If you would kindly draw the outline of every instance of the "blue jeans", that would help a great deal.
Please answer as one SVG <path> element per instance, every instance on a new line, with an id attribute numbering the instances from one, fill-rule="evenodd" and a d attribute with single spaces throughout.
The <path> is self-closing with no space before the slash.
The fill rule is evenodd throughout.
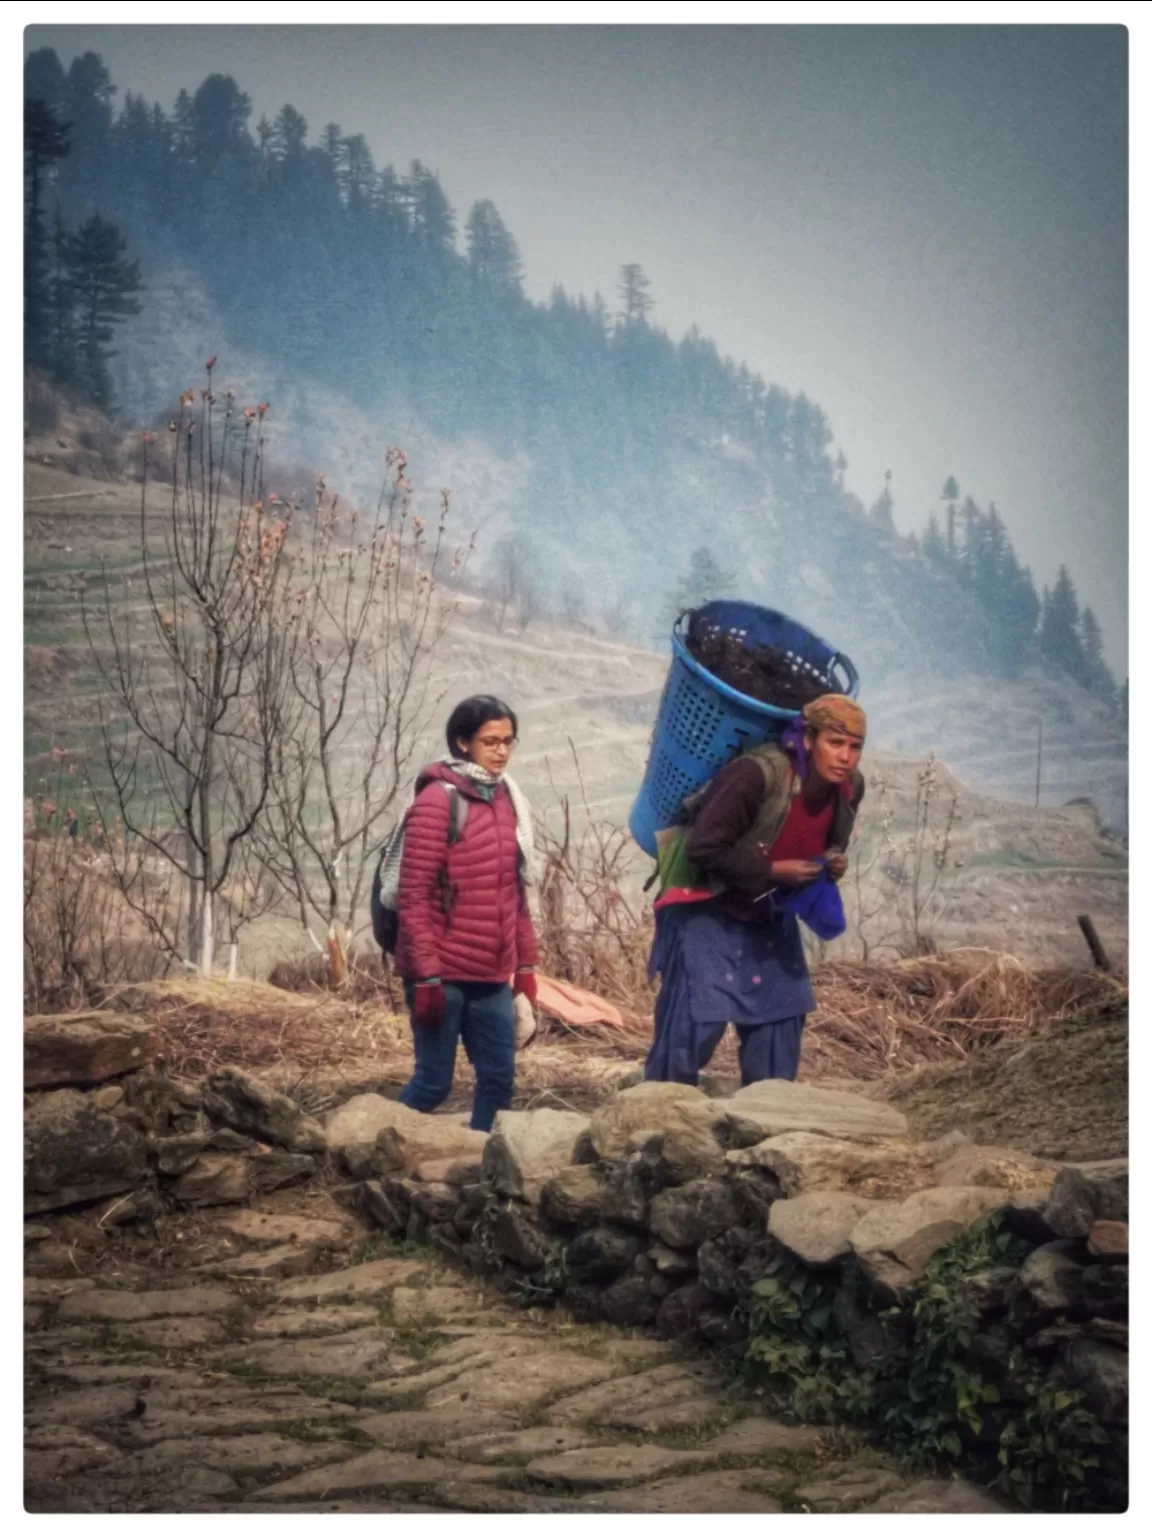
<path id="1" fill-rule="evenodd" d="M 471 1121 L 472 1129 L 489 1131 L 498 1110 L 510 1108 L 515 1070 L 515 1027 L 512 989 L 508 984 L 444 981 L 446 998 L 445 1016 L 438 1030 L 430 1031 L 413 1025 L 415 1068 L 413 1075 L 399 1096 L 399 1101 L 420 1112 L 431 1113 L 447 1098 L 452 1088 L 457 1047 L 460 1040 L 477 1078 Z M 405 982 L 405 996 L 411 1013 L 414 991 L 413 984 Z"/>

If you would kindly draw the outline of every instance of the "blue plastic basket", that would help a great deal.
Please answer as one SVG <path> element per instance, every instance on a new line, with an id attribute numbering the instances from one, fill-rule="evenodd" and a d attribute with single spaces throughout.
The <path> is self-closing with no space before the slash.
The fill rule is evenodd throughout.
<path id="1" fill-rule="evenodd" d="M 629 817 L 630 833 L 649 856 L 656 856 L 656 832 L 675 823 L 683 799 L 703 784 L 741 749 L 778 737 L 799 711 L 777 708 L 748 697 L 715 678 L 690 655 L 682 638 L 683 614 L 671 634 L 673 657 L 655 722 L 645 776 Z M 712 602 L 695 611 L 698 623 L 738 635 L 752 646 L 771 645 L 783 650 L 795 674 L 809 677 L 827 691 L 857 696 L 860 680 L 850 660 L 803 626 L 783 614 L 748 603 L 724 600 Z"/>

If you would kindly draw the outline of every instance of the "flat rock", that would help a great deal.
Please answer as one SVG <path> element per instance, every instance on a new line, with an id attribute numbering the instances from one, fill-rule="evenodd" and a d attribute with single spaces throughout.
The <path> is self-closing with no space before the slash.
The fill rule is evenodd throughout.
<path id="1" fill-rule="evenodd" d="M 209 1147 L 210 1137 L 206 1131 L 193 1131 L 174 1135 L 153 1135 L 149 1138 L 151 1150 L 157 1172 L 167 1178 L 175 1178 L 189 1171 Z"/>
<path id="2" fill-rule="evenodd" d="M 830 1265 L 852 1251 L 849 1236 L 873 1203 L 859 1196 L 833 1191 L 819 1191 L 773 1202 L 769 1212 L 768 1229 L 770 1234 L 805 1263 L 815 1266 Z"/>
<path id="3" fill-rule="evenodd" d="M 69 1279 L 61 1279 L 41 1277 L 25 1277 L 23 1284 L 23 1299 L 29 1303 L 40 1303 L 57 1302 L 76 1292 L 95 1290 L 95 1280 L 87 1277 L 75 1276 Z"/>
<path id="4" fill-rule="evenodd" d="M 374 1325 L 380 1320 L 376 1307 L 346 1305 L 313 1309 L 293 1308 L 279 1310 L 253 1320 L 248 1327 L 249 1336 L 258 1339 L 327 1336 L 344 1331 Z"/>
<path id="5" fill-rule="evenodd" d="M 710 1460 L 709 1453 L 669 1449 L 659 1446 L 642 1444 L 638 1445 L 592 1446 L 540 1457 L 529 1462 L 525 1469 L 527 1475 L 539 1480 L 581 1487 L 601 1487 L 647 1480 L 681 1467 L 694 1466 Z"/>
<path id="6" fill-rule="evenodd" d="M 761 1081 L 738 1090 L 730 1099 L 714 1101 L 727 1112 L 730 1135 L 747 1145 L 791 1131 L 811 1131 L 844 1140 L 908 1137 L 907 1117 L 886 1104 L 875 1103 L 858 1095 L 780 1079 Z"/>
<path id="7" fill-rule="evenodd" d="M 419 1181 L 427 1183 L 440 1183 L 456 1186 L 479 1182 L 482 1176 L 482 1148 L 481 1154 L 474 1157 L 449 1157 L 426 1161 L 416 1165 L 412 1171 L 412 1177 Z"/>
<path id="8" fill-rule="evenodd" d="M 275 1288 L 278 1295 L 284 1301 L 328 1301 L 350 1296 L 377 1296 L 428 1268 L 427 1263 L 416 1260 L 395 1258 L 378 1260 L 319 1275 L 284 1281 Z"/>
<path id="9" fill-rule="evenodd" d="M 382 1449 L 412 1451 L 441 1446 L 448 1442 L 462 1442 L 466 1436 L 481 1442 L 496 1438 L 515 1430 L 515 1421 L 511 1416 L 485 1415 L 486 1430 L 484 1435 L 476 1435 L 476 1415 L 466 1409 L 456 1413 L 420 1409 L 372 1414 L 357 1418 L 356 1426 Z M 484 1460 L 480 1455 L 469 1459 Z M 454 1445 L 451 1454 L 457 1454 Z"/>
<path id="10" fill-rule="evenodd" d="M 346 1458 L 350 1448 L 347 1442 L 317 1441 L 303 1442 L 270 1432 L 258 1432 L 231 1436 L 204 1436 L 196 1439 L 195 1460 L 199 1465 L 232 1473 L 256 1473 L 261 1475 L 291 1471 Z M 188 1459 L 189 1449 L 186 1439 L 160 1440 L 136 1456 L 138 1464 L 144 1467 Z"/>
<path id="11" fill-rule="evenodd" d="M 304 1112 L 298 1103 L 251 1074 L 235 1068 L 226 1068 L 206 1078 L 202 1090 L 204 1110 L 214 1119 L 237 1131 L 296 1153 L 320 1153 L 326 1150 L 327 1144 L 323 1127 Z"/>
<path id="12" fill-rule="evenodd" d="M 582 1507 L 609 1512 L 628 1512 L 662 1514 L 777 1514 L 784 1508 L 772 1493 L 756 1486 L 757 1474 L 749 1469 L 692 1473 L 634 1488 L 623 1489 L 600 1498 L 586 1498 L 581 1501 Z"/>
<path id="13" fill-rule="evenodd" d="M 200 1156 L 192 1167 L 179 1178 L 172 1191 L 173 1197 L 181 1204 L 202 1207 L 246 1202 L 251 1190 L 248 1159 L 242 1156 L 213 1154 Z"/>
<path id="14" fill-rule="evenodd" d="M 132 1393 L 134 1406 L 139 1395 L 146 1400 L 146 1411 L 139 1417 L 130 1414 L 118 1424 L 118 1430 L 143 1447 L 164 1440 L 223 1436 L 234 1433 L 251 1433 L 293 1425 L 309 1425 L 329 1433 L 342 1424 L 354 1421 L 356 1410 L 349 1405 L 303 1392 L 282 1383 L 254 1388 L 225 1381 L 213 1386 L 202 1386 L 198 1389 L 157 1387 Z"/>
<path id="15" fill-rule="evenodd" d="M 668 1404 L 697 1398 L 723 1389 L 723 1378 L 717 1367 L 706 1361 L 672 1361 L 649 1370 L 601 1382 L 567 1394 L 551 1404 L 547 1411 L 548 1421 L 555 1423 L 573 1423 L 594 1422 L 612 1425 L 622 1416 L 648 1411 Z"/>
<path id="16" fill-rule="evenodd" d="M 67 1490 L 55 1485 L 35 1501 L 26 1489 L 26 1506 L 48 1512 L 59 1509 L 74 1513 L 161 1513 L 182 1514 L 194 1509 L 202 1502 L 240 1496 L 237 1484 L 229 1474 L 202 1467 L 194 1462 L 170 1460 L 162 1465 L 142 1464 L 137 1455 L 129 1455 L 88 1470 L 82 1479 Z"/>
<path id="17" fill-rule="evenodd" d="M 233 1292 L 217 1288 L 204 1287 L 165 1291 L 136 1292 L 121 1290 L 88 1290 L 74 1293 L 61 1300 L 58 1315 L 61 1321 L 92 1320 L 133 1323 L 152 1318 L 206 1316 L 227 1312 L 237 1305 L 238 1299 Z"/>
<path id="18" fill-rule="evenodd" d="M 1006 1192 L 994 1189 L 957 1187 L 922 1190 L 901 1203 L 880 1202 L 864 1215 L 850 1234 L 850 1244 L 870 1282 L 884 1294 L 897 1294 L 922 1276 L 935 1251 L 949 1243 L 985 1215 L 1006 1203 Z"/>
<path id="19" fill-rule="evenodd" d="M 902 1480 L 895 1474 L 878 1468 L 854 1467 L 849 1465 L 842 1470 L 829 1467 L 823 1475 L 796 1489 L 795 1498 L 807 1513 L 839 1513 L 857 1509 L 900 1486 Z"/>
<path id="20" fill-rule="evenodd" d="M 324 1125 L 329 1152 L 341 1159 L 354 1177 L 368 1177 L 373 1171 L 368 1164 L 380 1131 L 394 1124 L 416 1117 L 416 1112 L 394 1100 L 377 1093 L 363 1093 L 352 1096 L 327 1116 Z"/>
<path id="21" fill-rule="evenodd" d="M 425 1399 L 429 1408 L 459 1409 L 466 1404 L 478 1414 L 490 1411 L 520 1411 L 537 1405 L 565 1390 L 573 1391 L 611 1376 L 616 1368 L 612 1364 L 575 1351 L 545 1349 L 540 1351 L 517 1354 L 467 1369 L 452 1381 L 433 1388 Z"/>
<path id="22" fill-rule="evenodd" d="M 961 1479 L 944 1479 L 924 1478 L 886 1494 L 867 1507 L 867 1513 L 891 1512 L 906 1514 L 1006 1514 L 1009 1509 L 985 1490 Z"/>
<path id="23" fill-rule="evenodd" d="M 471 1294 L 462 1287 L 432 1286 L 425 1288 L 413 1288 L 399 1287 L 392 1292 L 392 1315 L 398 1325 L 425 1324 L 464 1313 L 473 1314 L 483 1305 L 485 1297 L 474 1290 Z"/>
<path id="24" fill-rule="evenodd" d="M 471 1130 L 452 1115 L 439 1114 L 423 1115 L 396 1100 L 377 1094 L 359 1094 L 349 1100 L 329 1115 L 325 1127 L 330 1150 L 337 1155 L 354 1178 L 365 1179 L 388 1173 L 405 1173 L 426 1162 L 464 1158 L 475 1160 L 482 1154 L 487 1138 L 484 1133 Z"/>
<path id="25" fill-rule="evenodd" d="M 728 1153 L 728 1166 L 766 1168 L 777 1178 L 783 1194 L 789 1197 L 825 1190 L 841 1191 L 869 1199 L 902 1199 L 909 1193 L 938 1183 L 934 1161 L 926 1149 L 894 1139 L 867 1144 L 811 1132 L 795 1131 L 766 1139 L 752 1147 Z"/>
<path id="26" fill-rule="evenodd" d="M 605 1173 L 597 1164 L 574 1164 L 561 1169 L 542 1186 L 540 1202 L 541 1214 L 548 1220 L 562 1226 L 580 1226 L 594 1224 L 600 1217 L 604 1202 Z"/>
<path id="27" fill-rule="evenodd" d="M 223 1324 L 214 1317 L 194 1316 L 187 1317 L 178 1316 L 124 1324 L 117 1327 L 117 1337 L 148 1348 L 165 1351 L 191 1349 L 223 1342 L 227 1336 Z"/>
<path id="28" fill-rule="evenodd" d="M 1097 1220 L 1108 1220 L 1126 1222 L 1128 1218 L 1128 1173 L 1089 1173 L 1082 1167 L 1069 1167 L 1061 1170 L 1054 1181 L 1044 1213 L 1044 1218 L 1050 1229 L 1060 1238 L 1084 1238 Z"/>
<path id="29" fill-rule="evenodd" d="M 96 1084 L 146 1065 L 153 1052 L 154 1025 L 150 1020 L 132 1014 L 90 1011 L 42 1016 L 29 1016 L 24 1019 L 24 1082 L 25 1090 Z"/>
<path id="30" fill-rule="evenodd" d="M 249 1183 L 254 1194 L 265 1194 L 312 1177 L 316 1170 L 316 1161 L 309 1154 L 291 1153 L 275 1148 L 263 1149 L 257 1146 L 249 1157 Z"/>
<path id="31" fill-rule="evenodd" d="M 487 1429 L 482 1433 L 472 1433 L 451 1441 L 446 1448 L 446 1454 L 458 1459 L 483 1463 L 492 1463 L 516 1457 L 527 1459 L 584 1448 L 594 1443 L 586 1433 L 562 1426 L 537 1425 L 524 1429 L 497 1430 Z"/>
<path id="32" fill-rule="evenodd" d="M 117 1448 L 87 1431 L 65 1424 L 30 1429 L 24 1436 L 24 1474 L 26 1482 L 55 1481 L 119 1458 L 121 1454 Z"/>
<path id="33" fill-rule="evenodd" d="M 239 1347 L 228 1355 L 228 1359 L 256 1367 L 268 1376 L 290 1378 L 306 1377 L 348 1379 L 394 1375 L 415 1362 L 398 1351 L 392 1331 L 377 1326 L 351 1330 L 334 1337 L 263 1340 Z"/>
<path id="34" fill-rule="evenodd" d="M 483 1173 L 498 1193 L 539 1204 L 543 1186 L 564 1168 L 572 1164 L 576 1143 L 589 1127 L 589 1117 L 572 1112 L 547 1109 L 528 1111 L 499 1111 L 483 1154 Z"/>
<path id="35" fill-rule="evenodd" d="M 696 1428 L 706 1425 L 724 1412 L 724 1402 L 718 1395 L 678 1398 L 668 1403 L 631 1410 L 615 1409 L 600 1418 L 600 1422 L 611 1428 L 633 1430 L 648 1434 L 657 1434 L 676 1429 Z"/>
<path id="36" fill-rule="evenodd" d="M 352 1230 L 350 1224 L 340 1221 L 311 1218 L 295 1214 L 279 1214 L 248 1209 L 227 1213 L 218 1218 L 216 1225 L 255 1246 L 272 1246 L 288 1242 L 315 1245 L 339 1243 L 348 1237 Z"/>
<path id="37" fill-rule="evenodd" d="M 713 1145 L 719 1147 L 712 1132 L 713 1125 L 724 1120 L 724 1113 L 696 1087 L 675 1083 L 643 1082 L 614 1095 L 596 1109 L 589 1124 L 589 1135 L 596 1154 L 602 1161 L 618 1161 L 650 1138 L 677 1127 L 692 1138 L 703 1132 Z"/>
<path id="38" fill-rule="evenodd" d="M 1129 1253 L 1129 1232 L 1128 1223 L 1108 1220 L 1097 1220 L 1089 1231 L 1087 1240 L 1089 1253 L 1095 1257 L 1126 1258 Z"/>
<path id="39" fill-rule="evenodd" d="M 283 1278 L 305 1274 L 315 1267 L 320 1249 L 319 1245 L 286 1243 L 270 1249 L 257 1249 L 205 1267 L 215 1273 L 256 1278 Z"/>
<path id="40" fill-rule="evenodd" d="M 797 1455 L 814 1454 L 821 1448 L 826 1432 L 815 1426 L 784 1424 L 771 1419 L 752 1417 L 739 1420 L 729 1425 L 708 1441 L 708 1449 L 719 1454 L 757 1456 L 777 1454 Z"/>
<path id="41" fill-rule="evenodd" d="M 28 1405 L 27 1421 L 30 1426 L 37 1427 L 56 1424 L 78 1426 L 95 1425 L 128 1417 L 135 1410 L 138 1394 L 135 1385 L 112 1384 L 81 1387 L 59 1391 L 37 1399 Z"/>
<path id="42" fill-rule="evenodd" d="M 499 1469 L 388 1450 L 376 1449 L 352 1458 L 337 1465 L 314 1470 L 258 1490 L 252 1497 L 260 1502 L 274 1503 L 316 1496 L 343 1497 L 396 1488 L 436 1488 L 439 1502 L 450 1502 L 453 1486 L 494 1480 L 501 1475 Z"/>
<path id="43" fill-rule="evenodd" d="M 1012 1191 L 1048 1192 L 1059 1170 L 1058 1165 L 1013 1148 L 967 1144 L 953 1150 L 938 1162 L 935 1181 L 939 1185 L 987 1186 Z"/>
<path id="44" fill-rule="evenodd" d="M 133 1125 L 95 1107 L 87 1096 L 71 1088 L 35 1094 L 24 1113 L 24 1206 L 26 1214 L 36 1214 L 127 1192 L 148 1178 L 148 1139 Z"/>

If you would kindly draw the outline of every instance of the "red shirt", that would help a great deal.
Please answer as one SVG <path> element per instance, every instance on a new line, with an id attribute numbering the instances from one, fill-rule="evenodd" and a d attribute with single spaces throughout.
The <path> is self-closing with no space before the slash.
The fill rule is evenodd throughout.
<path id="1" fill-rule="evenodd" d="M 835 800 L 829 795 L 816 811 L 809 810 L 802 793 L 793 797 L 787 818 L 768 856 L 771 862 L 818 859 L 825 855 L 831 834 Z"/>

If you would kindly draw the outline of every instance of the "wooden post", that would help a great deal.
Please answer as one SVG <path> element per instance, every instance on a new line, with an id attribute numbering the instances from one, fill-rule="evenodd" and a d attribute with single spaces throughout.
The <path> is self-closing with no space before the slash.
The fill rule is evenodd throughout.
<path id="1" fill-rule="evenodd" d="M 1035 804 L 1038 809 L 1040 803 L 1043 739 L 1043 723 L 1042 718 L 1038 724 L 1038 740 L 1035 797 Z"/>
<path id="2" fill-rule="evenodd" d="M 1111 963 L 1095 928 L 1092 918 L 1088 915 L 1079 915 L 1077 920 L 1088 946 L 1097 969 L 1106 972 L 1111 971 Z"/>

